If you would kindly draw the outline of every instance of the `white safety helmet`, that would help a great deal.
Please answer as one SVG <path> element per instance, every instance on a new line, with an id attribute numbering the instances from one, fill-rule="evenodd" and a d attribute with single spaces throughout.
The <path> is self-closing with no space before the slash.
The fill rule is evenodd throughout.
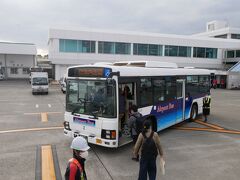
<path id="1" fill-rule="evenodd" d="M 81 151 L 86 151 L 91 147 L 89 147 L 87 142 L 83 137 L 77 136 L 79 137 L 75 137 L 72 142 L 71 147 L 73 149 Z"/>

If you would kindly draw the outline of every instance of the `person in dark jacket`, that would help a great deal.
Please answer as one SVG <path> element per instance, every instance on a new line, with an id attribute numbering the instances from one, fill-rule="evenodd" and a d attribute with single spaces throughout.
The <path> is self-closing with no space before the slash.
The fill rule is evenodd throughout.
<path id="1" fill-rule="evenodd" d="M 72 158 L 69 160 L 65 174 L 65 180 L 87 180 L 87 176 L 85 170 L 85 163 L 86 159 L 88 156 L 88 151 L 90 147 L 88 145 L 86 140 L 82 137 L 78 136 L 79 137 L 74 138 L 71 145 L 71 149 L 73 149 L 73 158 Z"/>

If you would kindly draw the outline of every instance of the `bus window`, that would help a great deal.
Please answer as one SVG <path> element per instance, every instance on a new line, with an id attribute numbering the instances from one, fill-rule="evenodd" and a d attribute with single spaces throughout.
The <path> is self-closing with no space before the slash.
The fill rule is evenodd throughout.
<path id="1" fill-rule="evenodd" d="M 151 78 L 141 78 L 140 81 L 140 105 L 143 106 L 148 106 L 152 105 L 153 101 L 152 103 L 152 85 Z"/>
<path id="2" fill-rule="evenodd" d="M 135 98 L 135 91 L 134 87 L 135 89 L 134 83 L 122 83 L 124 84 L 119 84 L 119 87 L 123 93 L 126 98 L 126 100 L 134 100 Z"/>
<path id="3" fill-rule="evenodd" d="M 163 79 L 154 79 L 153 82 L 153 96 L 154 104 L 161 102 L 164 102 L 165 100 L 165 80 Z"/>
<path id="4" fill-rule="evenodd" d="M 176 94 L 177 96 L 176 91 L 176 81 L 175 77 L 173 77 L 167 76 L 169 77 L 165 77 L 165 89 L 166 87 L 165 95 L 165 99 L 166 101 L 170 101 L 176 99 Z"/>
<path id="5" fill-rule="evenodd" d="M 210 85 L 209 76 L 205 75 L 200 75 L 199 78 L 199 92 L 202 93 L 209 93 L 210 87 Z"/>
<path id="6" fill-rule="evenodd" d="M 134 99 L 134 97 L 133 84 L 131 83 L 127 84 L 126 85 L 125 83 L 124 88 L 123 90 L 125 95 L 128 100 L 130 100 Z"/>
<path id="7" fill-rule="evenodd" d="M 194 96 L 199 94 L 199 87 L 198 76 L 187 76 L 186 85 L 186 94 L 190 94 L 190 96 Z"/>
<path id="8" fill-rule="evenodd" d="M 135 89 L 135 83 L 131 82 L 131 83 L 129 82 L 127 83 L 119 84 L 119 88 L 121 92 L 122 90 L 122 95 L 124 96 L 125 112 L 126 116 L 128 114 L 130 109 L 132 105 L 132 104 L 136 104 Z"/>

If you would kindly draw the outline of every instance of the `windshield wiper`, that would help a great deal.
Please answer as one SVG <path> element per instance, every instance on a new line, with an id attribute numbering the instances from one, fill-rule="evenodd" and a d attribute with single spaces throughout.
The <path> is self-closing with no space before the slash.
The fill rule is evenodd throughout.
<path id="1" fill-rule="evenodd" d="M 99 111 L 92 111 L 91 114 L 93 117 L 89 117 L 89 118 L 94 119 L 98 119 L 97 113 L 98 115 Z"/>

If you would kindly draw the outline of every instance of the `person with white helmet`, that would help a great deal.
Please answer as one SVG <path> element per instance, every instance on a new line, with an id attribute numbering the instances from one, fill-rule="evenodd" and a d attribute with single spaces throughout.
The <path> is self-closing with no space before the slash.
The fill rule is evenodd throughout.
<path id="1" fill-rule="evenodd" d="M 72 142 L 70 147 L 73 149 L 73 158 L 72 158 L 69 160 L 65 174 L 65 179 L 68 180 L 87 180 L 84 164 L 88 156 L 88 151 L 90 148 L 88 145 L 87 141 L 82 137 L 78 136 L 79 137 L 75 137 Z"/>

